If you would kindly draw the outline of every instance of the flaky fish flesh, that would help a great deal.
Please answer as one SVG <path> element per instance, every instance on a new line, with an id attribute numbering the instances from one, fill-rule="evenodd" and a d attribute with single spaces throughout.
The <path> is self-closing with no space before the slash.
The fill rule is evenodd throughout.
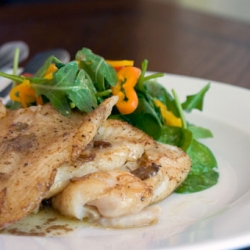
<path id="1" fill-rule="evenodd" d="M 191 162 L 189 156 L 178 147 L 162 144 L 157 142 L 140 130 L 122 121 L 109 119 L 102 124 L 93 140 L 80 155 L 79 157 L 84 159 L 81 164 L 74 166 L 67 164 L 58 170 L 58 178 L 56 178 L 57 188 L 61 186 L 59 194 L 52 198 L 52 204 L 58 211 L 67 216 L 79 219 L 88 218 L 94 218 L 104 224 L 127 226 L 125 218 L 140 218 L 139 223 L 149 223 L 147 217 L 144 218 L 138 213 L 146 208 L 149 204 L 155 203 L 169 196 L 186 178 L 191 168 Z M 150 217 L 155 221 L 157 215 Z M 143 214 L 148 214 L 150 210 L 146 210 Z"/>

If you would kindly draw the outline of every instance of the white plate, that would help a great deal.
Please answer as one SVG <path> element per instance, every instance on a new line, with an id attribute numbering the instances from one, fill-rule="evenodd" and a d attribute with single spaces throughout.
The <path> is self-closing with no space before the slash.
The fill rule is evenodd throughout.
<path id="1" fill-rule="evenodd" d="M 156 250 L 163 249 L 237 249 L 250 245 L 250 142 L 250 91 L 245 89 L 219 83 L 211 82 L 211 87 L 205 98 L 204 112 L 194 112 L 188 116 L 188 120 L 194 123 L 211 129 L 214 135 L 214 139 L 207 139 L 202 141 L 212 149 L 218 161 L 220 176 L 219 184 L 205 191 L 192 194 L 173 194 L 167 199 L 159 204 L 162 210 L 159 223 L 148 227 L 122 230 L 105 229 L 83 226 L 67 236 L 53 237 L 41 237 L 0 235 L 0 249 L 8 250 L 13 249 L 55 249 L 59 250 L 66 249 L 142 249 Z M 173 75 L 168 75 L 158 80 L 170 90 L 174 88 L 182 102 L 185 96 L 196 93 L 210 81 Z"/>

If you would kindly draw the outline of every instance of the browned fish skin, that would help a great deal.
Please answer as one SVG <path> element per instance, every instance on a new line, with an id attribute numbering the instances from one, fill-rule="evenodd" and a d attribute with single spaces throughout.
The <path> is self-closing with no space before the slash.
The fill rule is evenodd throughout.
<path id="1" fill-rule="evenodd" d="M 53 183 L 57 168 L 64 162 L 67 162 L 76 159 L 84 147 L 91 141 L 100 125 L 104 122 L 111 112 L 113 106 L 117 102 L 117 97 L 112 97 L 104 102 L 96 109 L 92 113 L 85 115 L 78 112 L 73 112 L 70 118 L 63 116 L 58 112 L 49 104 L 42 106 L 31 107 L 27 109 L 21 109 L 14 111 L 8 111 L 5 116 L 3 105 L 0 103 L 0 110 L 3 110 L 0 122 L 0 229 L 5 227 L 23 218 L 33 211 L 40 203 Z"/>

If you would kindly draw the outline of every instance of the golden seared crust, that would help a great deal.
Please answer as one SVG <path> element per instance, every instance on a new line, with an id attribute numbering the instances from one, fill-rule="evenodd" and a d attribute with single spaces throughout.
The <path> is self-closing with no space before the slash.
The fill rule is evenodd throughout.
<path id="1" fill-rule="evenodd" d="M 84 149 L 76 161 L 72 163 L 66 164 L 59 168 L 53 185 L 49 191 L 46 198 L 50 198 L 60 192 L 69 184 L 69 180 L 74 177 L 79 177 L 92 172 L 103 171 L 108 171 L 117 169 L 126 168 L 125 163 L 131 162 L 136 163 L 137 159 L 141 157 L 144 151 L 145 146 L 150 142 L 153 143 L 153 139 L 138 129 L 126 123 L 119 120 L 107 119 L 100 127 L 92 142 Z M 128 168 L 127 171 L 131 171 Z"/>
<path id="2" fill-rule="evenodd" d="M 146 206 L 159 201 L 170 195 L 186 178 L 191 168 L 191 162 L 189 157 L 184 151 L 177 147 L 163 144 L 156 142 L 150 137 L 140 130 L 124 122 L 116 120 L 109 119 L 102 124 L 92 142 L 82 153 L 88 156 L 94 152 L 94 157 L 88 157 L 86 161 L 84 161 L 74 168 L 69 164 L 62 167 L 57 171 L 61 174 L 58 179 L 58 183 L 66 183 L 60 191 L 52 200 L 53 207 L 65 215 L 79 219 L 86 218 L 95 219 L 97 222 L 125 226 L 132 223 L 123 222 L 131 219 L 140 220 L 139 224 L 144 223 L 148 223 L 148 220 L 139 214 L 131 217 L 126 217 L 130 214 L 136 214 L 143 210 Z M 98 149 L 94 146 L 97 139 Z M 145 217 L 147 213 L 143 213 Z"/>
<path id="3" fill-rule="evenodd" d="M 154 144 L 148 145 L 145 150 L 145 154 L 143 156 L 140 160 L 140 165 L 145 166 L 149 166 L 155 164 L 159 166 L 159 170 L 156 175 L 152 177 L 145 180 L 145 181 L 149 186 L 153 187 L 154 193 L 152 201 L 154 203 L 163 200 L 173 192 L 186 178 L 191 169 L 191 161 L 188 155 L 181 149 L 177 147 L 169 145 L 159 143 L 155 142 Z"/>
<path id="4" fill-rule="evenodd" d="M 188 155 L 181 149 L 177 147 L 156 142 L 149 136 L 142 131 L 120 120 L 106 120 L 99 129 L 95 139 L 106 140 L 113 143 L 117 140 L 121 143 L 125 143 L 129 146 L 131 151 L 139 149 L 135 147 L 138 143 L 143 149 L 141 156 L 137 160 L 136 164 L 130 164 L 129 159 L 127 159 L 127 163 L 119 169 L 130 171 L 133 173 L 146 172 L 149 177 L 152 171 L 152 177 L 143 179 L 153 190 L 153 197 L 152 202 L 157 202 L 165 198 L 171 194 L 186 178 L 191 169 L 191 161 Z M 142 179 L 141 174 L 137 176 Z M 144 171 L 139 171 L 141 167 Z"/>
<path id="5" fill-rule="evenodd" d="M 117 102 L 117 97 L 109 98 L 95 110 L 89 114 L 85 115 L 78 112 L 73 112 L 70 118 L 63 116 L 53 108 L 50 104 L 11 111 L 0 120 L 0 221 L 0 228 L 3 228 L 21 219 L 33 211 L 40 203 L 50 188 L 53 183 L 57 168 L 64 162 L 70 161 L 78 156 L 83 148 L 91 141 L 99 127 L 110 114 L 113 106 Z"/>

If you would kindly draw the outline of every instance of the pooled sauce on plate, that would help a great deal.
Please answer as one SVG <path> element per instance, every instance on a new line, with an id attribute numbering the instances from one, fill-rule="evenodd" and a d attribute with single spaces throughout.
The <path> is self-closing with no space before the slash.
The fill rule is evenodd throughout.
<path id="1" fill-rule="evenodd" d="M 88 223 L 84 221 L 74 220 L 61 215 L 52 208 L 47 206 L 41 208 L 37 214 L 32 214 L 28 216 L 22 220 L 2 230 L 0 234 L 7 234 L 29 236 L 57 236 L 70 234 L 70 233 L 75 231 L 77 228 L 86 226 Z"/>

